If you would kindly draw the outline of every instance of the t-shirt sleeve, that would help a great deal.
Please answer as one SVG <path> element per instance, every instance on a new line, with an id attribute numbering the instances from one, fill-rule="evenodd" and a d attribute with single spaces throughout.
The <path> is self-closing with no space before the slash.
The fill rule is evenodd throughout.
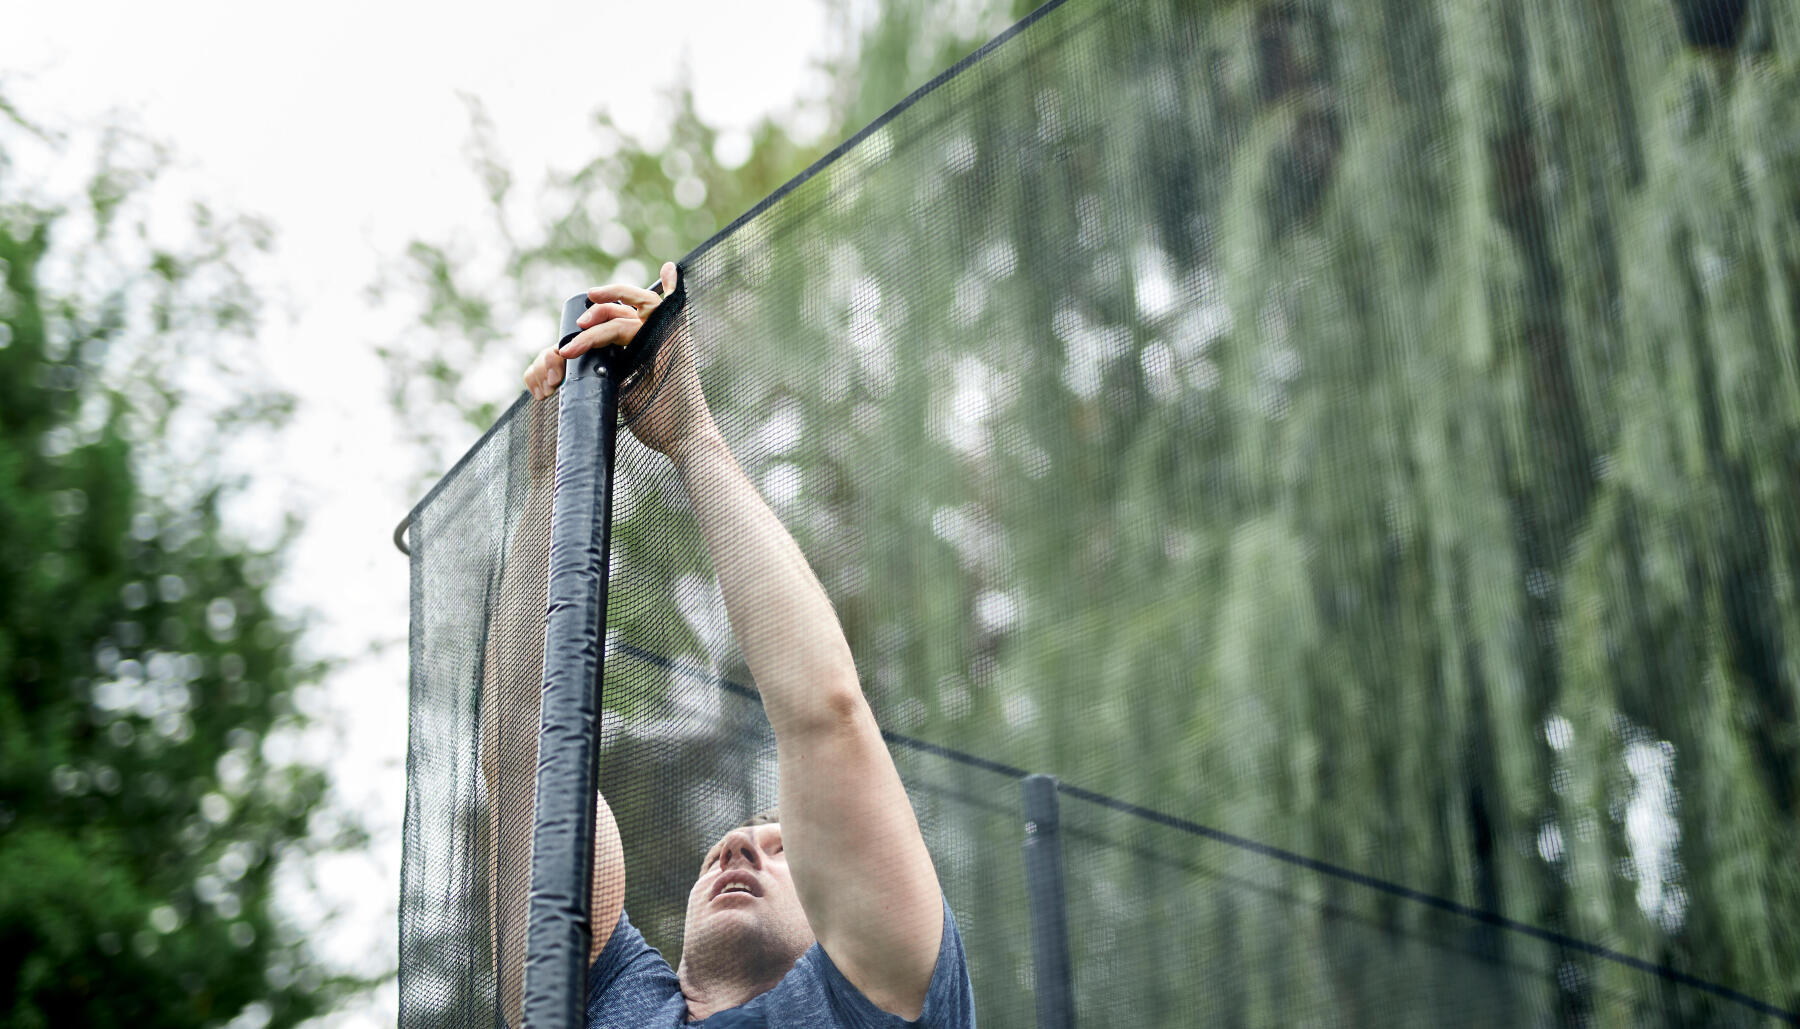
<path id="1" fill-rule="evenodd" d="M 651 947 L 623 911 L 611 936 L 589 970 L 586 1029 L 642 1029 L 670 997 L 680 992 L 678 979 L 660 952 Z"/>
<path id="2" fill-rule="evenodd" d="M 901 1027 L 919 1027 L 923 1029 L 974 1029 L 976 1023 L 972 990 L 963 947 L 955 918 L 946 901 L 944 907 L 944 927 L 938 956 L 920 1017 L 910 1022 L 879 1008 L 849 981 L 821 948 L 815 951 L 819 960 L 819 972 L 835 1014 L 847 1029 L 897 1029 Z"/>

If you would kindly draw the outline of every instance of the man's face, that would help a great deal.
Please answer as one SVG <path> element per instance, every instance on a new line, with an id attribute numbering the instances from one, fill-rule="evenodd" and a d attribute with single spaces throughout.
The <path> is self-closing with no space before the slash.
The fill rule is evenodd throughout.
<path id="1" fill-rule="evenodd" d="M 682 959 L 683 976 L 744 978 L 754 981 L 781 977 L 816 940 L 791 879 L 779 822 L 734 829 L 709 850 L 688 899 Z"/>

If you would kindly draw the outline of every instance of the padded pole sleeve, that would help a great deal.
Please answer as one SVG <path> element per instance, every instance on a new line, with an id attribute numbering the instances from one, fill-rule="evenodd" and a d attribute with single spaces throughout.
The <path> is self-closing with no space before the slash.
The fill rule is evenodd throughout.
<path id="1" fill-rule="evenodd" d="M 592 925 L 591 896 L 600 696 L 608 586 L 612 487 L 617 425 L 617 377 L 604 352 L 590 352 L 570 363 L 567 381 L 560 390 L 558 446 L 549 561 L 547 623 L 526 951 L 523 1021 L 527 1029 L 577 1029 L 582 1021 Z"/>

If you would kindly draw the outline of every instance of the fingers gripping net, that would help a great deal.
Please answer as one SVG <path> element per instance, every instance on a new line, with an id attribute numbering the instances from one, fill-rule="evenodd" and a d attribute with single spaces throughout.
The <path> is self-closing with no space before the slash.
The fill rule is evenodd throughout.
<path id="1" fill-rule="evenodd" d="M 1795 1022 L 1800 1003 L 1796 805 L 1800 531 L 1791 491 L 1800 437 L 1800 211 L 1795 15 L 1774 4 L 1695 36 L 1689 4 L 1632 17 L 1610 5 L 1413 3 L 1349 13 L 1329 3 L 1194 4 L 1072 1 L 1048 5 L 687 257 L 682 315 L 657 359 L 690 359 L 736 459 L 795 535 L 834 603 L 962 929 L 982 1024 L 1759 1024 Z M 414 539 L 413 723 L 402 935 L 402 1018 L 409 1025 L 492 1025 L 513 913 L 494 907 L 496 877 L 525 876 L 530 827 L 508 826 L 483 788 L 482 759 L 534 761 L 532 664 L 540 659 L 547 501 L 531 485 L 542 405 L 519 405 L 418 510 Z M 618 452 L 599 778 L 623 839 L 629 917 L 673 964 L 680 960 L 685 897 L 705 848 L 746 815 L 777 800 L 776 754 L 689 502 L 667 459 L 626 438 Z M 1062 862 L 1062 940 L 1044 941 L 1045 896 L 1021 849 L 1051 827 Z M 1032 772 L 1058 777 L 1058 820 L 1027 819 L 1019 784 Z M 1069 982 L 1041 981 L 1046 948 L 1063 947 Z M 626 419 L 642 417 L 650 376 L 626 391 Z"/>

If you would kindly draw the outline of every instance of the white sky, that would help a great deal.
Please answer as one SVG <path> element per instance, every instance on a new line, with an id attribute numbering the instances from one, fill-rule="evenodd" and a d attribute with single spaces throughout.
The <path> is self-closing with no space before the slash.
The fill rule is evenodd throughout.
<path id="1" fill-rule="evenodd" d="M 373 347 L 397 338 L 393 328 L 409 310 L 372 310 L 361 292 L 412 238 L 443 241 L 484 217 L 484 199 L 462 153 L 469 135 L 463 92 L 482 98 L 519 186 L 529 188 L 548 166 L 585 157 L 585 118 L 604 107 L 628 130 L 644 131 L 660 108 L 656 97 L 686 58 L 702 116 L 716 125 L 743 125 L 821 90 L 814 64 L 831 43 L 819 0 L 701 0 L 665 5 L 524 0 L 510 5 L 323 0 L 294 6 L 206 0 L 154 3 L 56 1 L 10 5 L 0 37 L 0 78 L 10 99 L 30 117 L 68 128 L 92 125 L 108 110 L 128 110 L 148 136 L 175 145 L 174 194 L 269 218 L 277 231 L 277 256 L 254 276 L 276 308 L 259 337 L 268 378 L 302 396 L 301 415 L 271 456 L 283 471 L 261 485 L 256 509 L 300 513 L 306 526 L 278 595 L 286 608 L 313 610 L 317 627 L 310 643 L 320 655 L 347 657 L 389 646 L 336 672 L 311 706 L 333 730 L 305 741 L 305 752 L 331 769 L 339 802 L 358 812 L 376 835 L 370 851 L 333 859 L 312 870 L 322 895 L 292 904 L 302 922 L 335 905 L 340 915 L 314 942 L 330 961 L 359 972 L 377 972 L 394 966 L 406 713 L 406 563 L 389 541 L 390 530 L 412 502 L 413 456 L 399 449 Z M 394 1024 L 396 997 L 391 987 L 324 1024 L 362 1027 Z M 507 376 L 482 394 L 510 398 L 520 386 Z"/>

